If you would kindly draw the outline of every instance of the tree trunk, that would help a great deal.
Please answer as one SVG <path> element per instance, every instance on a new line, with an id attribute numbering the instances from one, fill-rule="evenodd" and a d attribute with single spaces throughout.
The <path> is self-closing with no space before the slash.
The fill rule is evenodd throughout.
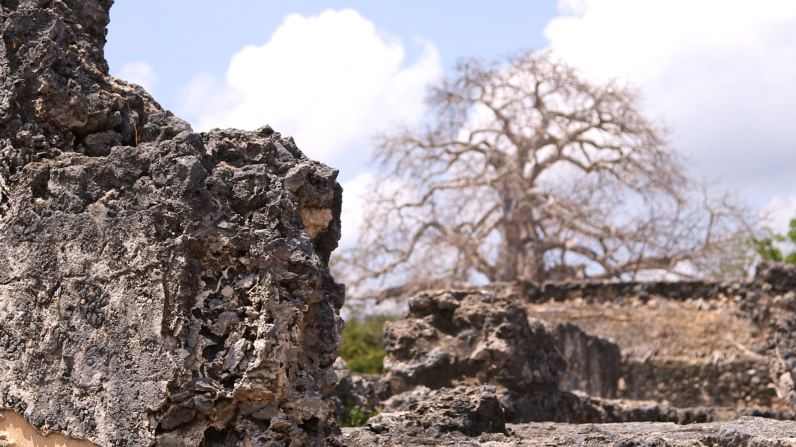
<path id="1" fill-rule="evenodd" d="M 503 223 L 501 229 L 502 240 L 498 255 L 495 278 L 489 278 L 493 281 L 509 281 L 524 280 L 538 282 L 544 277 L 544 263 L 536 249 L 538 242 L 531 223 L 533 220 L 532 211 L 527 205 L 523 206 L 520 188 L 506 183 L 501 192 L 501 198 L 503 202 Z"/>

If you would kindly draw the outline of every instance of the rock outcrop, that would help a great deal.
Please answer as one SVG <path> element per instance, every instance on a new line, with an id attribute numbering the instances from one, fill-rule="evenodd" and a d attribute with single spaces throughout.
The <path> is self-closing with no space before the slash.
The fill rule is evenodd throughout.
<path id="1" fill-rule="evenodd" d="M 579 425 L 548 423 L 506 424 L 507 433 L 483 433 L 478 436 L 470 437 L 459 431 L 426 433 L 416 430 L 401 430 L 404 426 L 402 420 L 390 425 L 384 417 L 380 422 L 379 432 L 365 428 L 344 429 L 341 439 L 348 447 L 367 447 L 381 445 L 400 447 L 418 446 L 497 447 L 534 447 L 559 446 L 563 447 L 594 446 L 637 447 L 690 447 L 695 446 L 734 447 L 767 446 L 790 447 L 796 446 L 796 422 L 744 417 L 735 421 L 716 423 L 692 424 L 684 427 L 670 423 L 636 423 Z"/>
<path id="2" fill-rule="evenodd" d="M 504 411 L 495 393 L 495 387 L 484 386 L 476 388 L 461 387 L 454 389 L 445 388 L 429 392 L 423 399 L 409 404 L 405 411 L 379 414 L 368 421 L 368 428 L 378 434 L 389 434 L 399 436 L 438 436 L 445 433 L 456 432 L 472 437 L 487 433 L 506 433 Z M 388 436 L 384 445 L 391 445 Z"/>
<path id="3" fill-rule="evenodd" d="M 518 393 L 557 391 L 558 375 L 565 370 L 566 364 L 556 346 L 555 336 L 549 327 L 539 320 L 531 320 L 511 295 L 475 292 L 430 292 L 419 294 L 409 300 L 409 313 L 406 319 L 385 323 L 385 344 L 387 355 L 384 361 L 384 369 L 391 383 L 393 393 L 401 392 L 422 384 L 434 389 L 470 383 L 500 386 Z"/>
<path id="4" fill-rule="evenodd" d="M 562 378 L 568 377 L 568 383 L 590 383 L 599 391 L 616 385 L 620 356 L 617 346 L 608 341 L 587 335 L 574 326 L 560 325 L 557 329 L 528 316 L 518 295 L 508 290 L 474 290 L 454 292 L 423 292 L 410 299 L 408 318 L 385 323 L 385 343 L 387 355 L 384 361 L 386 377 L 379 382 L 389 381 L 392 396 L 376 407 L 385 412 L 407 412 L 429 400 L 435 389 L 456 388 L 461 395 L 462 386 L 494 386 L 507 422 L 551 421 L 575 423 L 629 422 L 634 421 L 668 421 L 686 423 L 712 420 L 712 412 L 706 409 L 694 408 L 677 408 L 653 402 L 621 401 L 607 400 L 569 392 L 562 388 Z M 573 364 L 574 374 L 567 374 L 567 360 Z M 576 370 L 590 361 L 595 364 L 584 371 Z M 612 370 L 602 370 L 607 364 Z"/>
<path id="5" fill-rule="evenodd" d="M 335 414 L 338 423 L 344 426 L 366 421 L 369 416 L 378 412 L 380 408 L 380 400 L 389 396 L 389 384 L 378 375 L 372 374 L 352 373 L 343 359 L 338 357 L 334 365 L 338 380 L 337 384 L 329 397 L 335 406 Z M 360 422 L 353 419 L 361 419 Z"/>
<path id="6" fill-rule="evenodd" d="M 254 133 L 227 129 L 195 134 L 188 124 L 162 109 L 142 88 L 111 77 L 102 53 L 112 0 L 20 0 L 3 3 L 0 51 L 0 384 L 0 408 L 11 408 L 40 430 L 88 440 L 103 446 L 320 445 L 332 420 L 333 404 L 324 398 L 337 381 L 333 367 L 342 326 L 338 313 L 344 299 L 344 288 L 332 280 L 327 263 L 340 235 L 341 188 L 336 181 L 337 171 L 306 158 L 293 141 L 265 126 Z"/>
<path id="7" fill-rule="evenodd" d="M 479 385 L 495 385 L 508 422 L 549 421 L 581 423 L 648 421 L 701 422 L 750 415 L 790 419 L 796 402 L 793 373 L 796 369 L 796 290 L 792 290 L 793 267 L 762 263 L 754 280 L 743 282 L 628 283 L 588 282 L 535 285 L 518 283 L 448 291 L 427 291 L 410 298 L 407 318 L 385 324 L 385 374 L 393 397 L 379 403 L 383 412 L 405 411 L 406 404 L 422 401 L 434 389 Z"/>
<path id="8" fill-rule="evenodd" d="M 622 283 L 591 281 L 546 284 L 540 287 L 529 284 L 515 284 L 507 287 L 522 297 L 529 316 L 555 324 L 575 320 L 577 325 L 590 335 L 609 339 L 617 344 L 622 352 L 622 364 L 616 398 L 666 401 L 678 406 L 713 406 L 743 408 L 764 408 L 796 414 L 796 392 L 793 379 L 796 369 L 796 267 L 764 262 L 758 265 L 755 277 L 747 281 L 726 282 L 696 281 L 692 282 Z"/>

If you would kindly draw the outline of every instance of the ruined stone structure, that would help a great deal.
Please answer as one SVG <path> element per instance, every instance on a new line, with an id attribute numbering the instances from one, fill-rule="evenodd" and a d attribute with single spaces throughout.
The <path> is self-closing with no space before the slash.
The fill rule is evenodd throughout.
<path id="1" fill-rule="evenodd" d="M 0 44 L 0 358 L 0 407 L 20 414 L 37 429 L 90 441 L 103 446 L 320 445 L 332 423 L 333 405 L 323 398 L 337 383 L 333 368 L 342 325 L 339 314 L 345 291 L 329 274 L 327 263 L 340 235 L 341 188 L 336 181 L 337 171 L 306 158 L 291 138 L 283 138 L 268 126 L 251 133 L 227 129 L 195 134 L 189 125 L 162 108 L 142 88 L 109 76 L 103 48 L 112 0 L 15 0 L 2 3 L 2 40 Z"/>
<path id="2" fill-rule="evenodd" d="M 794 414 L 794 318 L 796 314 L 796 268 L 762 263 L 754 280 L 736 283 L 702 282 L 658 283 L 571 282 L 543 284 L 496 284 L 488 287 L 424 292 L 410 298 L 408 318 L 385 325 L 385 376 L 367 384 L 364 376 L 353 379 L 370 405 L 384 412 L 371 420 L 368 429 L 346 429 L 343 436 L 350 446 L 427 444 L 434 445 L 580 445 L 586 444 L 643 445 L 795 445 L 796 437 L 791 424 L 751 418 L 792 419 Z M 476 386 L 490 386 L 502 406 L 487 419 L 506 422 L 506 431 L 495 429 L 465 436 L 466 420 L 438 425 L 431 409 L 453 405 L 485 408 L 470 398 L 478 392 Z M 741 417 L 743 423 L 704 424 L 679 431 L 664 425 L 625 424 L 575 429 L 552 422 L 591 423 L 648 421 L 688 424 L 730 420 Z M 385 385 L 394 396 L 383 399 Z M 551 421 L 546 426 L 533 425 L 532 421 Z"/>

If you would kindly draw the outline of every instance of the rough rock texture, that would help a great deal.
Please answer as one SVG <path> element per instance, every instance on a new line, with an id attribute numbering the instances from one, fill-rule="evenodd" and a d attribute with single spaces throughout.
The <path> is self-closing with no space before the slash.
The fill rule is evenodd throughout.
<path id="1" fill-rule="evenodd" d="M 571 391 L 580 390 L 592 396 L 611 398 L 617 397 L 617 387 L 622 374 L 622 358 L 620 349 L 616 344 L 602 338 L 588 334 L 572 323 L 567 322 L 556 325 L 555 330 L 558 340 L 558 348 L 567 363 L 567 369 L 558 386 L 563 390 Z"/>
<path id="2" fill-rule="evenodd" d="M 376 374 L 363 374 L 350 371 L 344 360 L 339 356 L 333 365 L 338 378 L 337 384 L 329 396 L 330 400 L 334 403 L 336 420 L 341 424 L 353 424 L 351 411 L 355 408 L 366 418 L 378 411 L 380 399 L 389 397 L 389 383 Z"/>
<path id="3" fill-rule="evenodd" d="M 671 422 L 681 424 L 688 424 L 696 422 L 706 422 L 714 420 L 714 410 L 706 408 L 678 408 L 652 401 L 608 400 L 591 397 L 582 393 L 558 392 L 537 392 L 525 394 L 513 393 L 501 388 L 494 388 L 502 407 L 506 421 L 540 422 L 545 421 L 573 423 L 644 422 L 650 421 Z M 424 386 L 419 386 L 411 390 L 393 396 L 383 401 L 376 407 L 383 413 L 410 412 L 429 400 L 436 391 Z M 472 391 L 472 387 L 458 387 L 448 392 L 461 394 Z"/>
<path id="4" fill-rule="evenodd" d="M 789 404 L 791 413 L 796 414 L 796 344 L 796 267 L 773 263 L 764 263 L 758 266 L 755 282 L 761 285 L 759 292 L 750 294 L 744 304 L 745 310 L 751 314 L 760 325 L 776 333 L 768 347 L 768 371 L 776 387 L 777 396 Z"/>
<path id="5" fill-rule="evenodd" d="M 676 405 L 695 406 L 703 405 L 725 407 L 739 407 L 750 406 L 770 408 L 775 407 L 783 407 L 776 395 L 776 390 L 772 387 L 767 362 L 759 359 L 737 359 L 713 363 L 706 362 L 701 359 L 650 358 L 645 361 L 637 359 L 627 359 L 623 362 L 621 374 L 621 398 L 638 399 L 666 400 Z"/>
<path id="6" fill-rule="evenodd" d="M 379 433 L 371 428 L 344 429 L 340 441 L 349 447 L 363 447 L 386 445 L 398 447 L 423 445 L 428 446 L 540 447 L 555 446 L 567 447 L 594 446 L 635 447 L 689 447 L 700 446 L 723 447 L 796 447 L 796 422 L 744 417 L 734 421 L 718 423 L 694 424 L 684 426 L 667 423 L 630 423 L 577 425 L 550 423 L 506 424 L 508 434 L 498 433 L 483 433 L 479 436 L 469 437 L 458 431 L 443 433 L 428 433 L 414 429 L 405 429 L 400 420 L 391 425 L 383 424 Z"/>
<path id="7" fill-rule="evenodd" d="M 796 357 L 796 293 L 791 287 L 796 268 L 763 263 L 754 279 L 746 282 L 617 283 L 597 282 L 546 284 L 541 287 L 525 284 L 502 284 L 465 290 L 424 292 L 410 299 L 408 318 L 385 325 L 386 358 L 385 371 L 395 397 L 381 404 L 382 411 L 395 411 L 406 402 L 419 400 L 426 390 L 459 385 L 495 384 L 508 421 L 618 422 L 655 420 L 688 422 L 720 419 L 746 414 L 788 419 L 794 413 Z M 586 390 L 591 397 L 564 392 L 568 390 Z M 578 326 L 567 322 L 574 318 Z"/>
<path id="8" fill-rule="evenodd" d="M 460 385 L 494 385 L 508 422 L 550 421 L 578 423 L 645 421 L 670 421 L 686 423 L 712 420 L 712 413 L 705 409 L 680 409 L 652 402 L 611 401 L 563 391 L 559 388 L 560 378 L 565 375 L 567 365 L 558 348 L 557 331 L 537 320 L 528 317 L 518 296 L 510 291 L 490 291 L 436 292 L 421 293 L 409 300 L 409 314 L 406 319 L 385 323 L 385 343 L 387 354 L 384 365 L 391 392 L 395 395 L 380 405 L 380 411 L 405 411 L 429 398 L 431 390 Z M 560 330 L 565 344 L 595 347 L 601 350 L 597 353 L 566 351 L 577 368 L 591 358 L 599 366 L 598 355 L 604 351 L 612 355 L 614 373 L 618 374 L 618 348 L 609 342 L 582 333 L 575 327 L 562 326 Z M 598 366 L 577 376 L 596 384 L 601 380 L 609 383 Z M 594 378 L 585 377 L 593 372 Z"/>
<path id="9" fill-rule="evenodd" d="M 340 442 L 352 447 L 371 445 L 482 445 L 501 446 L 538 445 L 689 446 L 700 445 L 736 447 L 796 445 L 796 424 L 770 419 L 792 419 L 796 358 L 796 268 L 764 263 L 753 280 L 739 283 L 572 283 L 543 285 L 503 284 L 466 290 L 427 292 L 411 298 L 408 319 L 385 325 L 387 379 L 396 394 L 380 403 L 381 414 L 370 421 L 367 429 L 344 429 Z M 464 430 L 433 430 L 434 408 L 441 406 L 435 396 L 441 392 L 464 405 L 475 388 L 465 386 L 434 391 L 440 386 L 484 384 L 493 384 L 506 422 L 550 421 L 546 423 L 506 424 L 507 432 L 466 435 Z M 617 394 L 625 399 L 607 399 L 559 389 L 584 389 L 595 395 Z M 545 364 L 551 373 L 535 383 L 533 369 Z M 696 403 L 694 408 L 677 408 L 670 401 Z M 545 335 L 527 336 L 536 324 Z M 627 399 L 628 394 L 655 399 L 643 401 Z M 571 320 L 589 327 L 589 333 L 567 321 Z M 562 358 L 549 347 L 556 342 Z M 566 360 L 568 371 L 562 369 L 560 359 Z M 515 333 L 509 341 L 500 334 Z M 539 318 L 557 326 L 541 324 Z M 489 355 L 478 355 L 485 348 Z M 705 423 L 714 420 L 733 422 Z"/>
<path id="10" fill-rule="evenodd" d="M 421 384 L 433 388 L 450 387 L 460 383 L 498 385 L 519 393 L 557 390 L 558 376 L 567 366 L 556 346 L 555 337 L 551 330 L 540 321 L 529 319 L 523 309 L 515 303 L 513 296 L 493 293 L 443 292 L 420 293 L 409 300 L 409 313 L 406 319 L 385 323 L 385 345 L 387 353 L 384 362 L 384 369 L 390 380 L 393 393 L 401 392 Z"/>
<path id="11" fill-rule="evenodd" d="M 323 396 L 332 390 L 336 380 L 333 365 L 340 340 L 343 288 L 330 277 L 327 261 L 339 238 L 341 194 L 334 170 L 306 158 L 292 141 L 265 127 L 255 132 L 229 130 L 194 133 L 188 124 L 163 110 L 143 89 L 109 76 L 102 52 L 111 0 L 19 0 L 2 2 L 0 121 L 0 405 L 22 414 L 35 428 L 86 439 L 102 445 L 321 445 L 334 408 Z"/>
<path id="12" fill-rule="evenodd" d="M 394 433 L 400 436 L 405 435 L 415 436 L 421 433 L 428 437 L 451 432 L 458 432 L 468 436 L 477 436 L 483 433 L 506 433 L 504 412 L 495 393 L 495 387 L 484 386 L 477 388 L 460 387 L 455 389 L 443 389 L 432 391 L 423 399 L 409 404 L 405 412 L 385 413 L 380 414 L 368 420 L 368 428 L 378 434 Z"/>

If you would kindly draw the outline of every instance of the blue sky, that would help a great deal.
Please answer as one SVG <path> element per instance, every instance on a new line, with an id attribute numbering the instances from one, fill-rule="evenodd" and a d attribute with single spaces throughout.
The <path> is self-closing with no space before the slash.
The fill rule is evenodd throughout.
<path id="1" fill-rule="evenodd" d="M 315 16 L 327 10 L 354 9 L 385 33 L 404 42 L 410 61 L 421 54 L 413 39 L 419 38 L 433 42 L 439 50 L 443 66 L 450 69 L 460 57 L 494 57 L 511 53 L 524 48 L 543 48 L 548 44 L 541 31 L 558 10 L 556 0 L 536 0 L 509 2 L 490 2 L 475 0 L 442 0 L 434 1 L 412 0 L 397 2 L 355 1 L 294 1 L 226 0 L 221 8 L 219 2 L 206 0 L 117 0 L 112 8 L 106 55 L 112 71 L 117 71 L 130 61 L 145 61 L 153 67 L 159 79 L 156 86 L 159 101 L 166 107 L 173 106 L 175 92 L 198 73 L 211 72 L 223 77 L 233 56 L 246 45 L 263 45 L 288 14 L 296 13 L 306 16 Z"/>
<path id="2" fill-rule="evenodd" d="M 523 49 L 547 47 L 594 79 L 617 77 L 643 88 L 648 116 L 672 128 L 671 145 L 688 157 L 691 174 L 715 183 L 717 188 L 736 191 L 755 208 L 771 208 L 775 226 L 781 227 L 796 210 L 796 86 L 796 2 L 789 0 L 730 1 L 724 0 L 665 0 L 415 1 L 390 2 L 360 1 L 318 1 L 288 2 L 229 0 L 222 3 L 205 0 L 117 0 L 112 9 L 106 54 L 113 74 L 144 85 L 164 106 L 190 122 L 198 130 L 227 126 L 252 129 L 269 123 L 284 134 L 294 136 L 300 148 L 310 156 L 340 169 L 346 191 L 344 220 L 356 221 L 357 193 L 367 188 L 373 170 L 366 164 L 370 156 L 370 135 L 397 122 L 412 124 L 422 119 L 425 86 L 449 72 L 460 57 L 497 58 Z"/>

